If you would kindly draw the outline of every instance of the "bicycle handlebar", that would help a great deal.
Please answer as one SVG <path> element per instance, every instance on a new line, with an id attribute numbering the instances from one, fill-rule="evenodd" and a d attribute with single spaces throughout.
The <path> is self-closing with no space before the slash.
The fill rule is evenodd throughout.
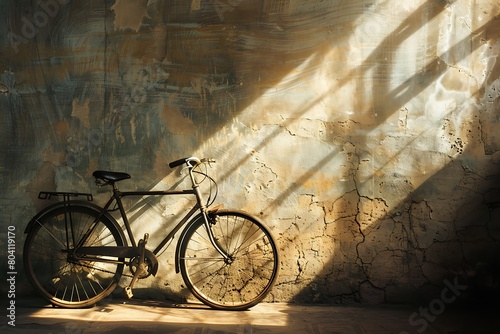
<path id="1" fill-rule="evenodd" d="M 212 163 L 216 161 L 212 159 L 200 159 L 196 157 L 187 157 L 185 158 L 179 159 L 169 163 L 169 168 L 174 168 L 181 165 L 185 163 L 187 164 L 187 166 L 192 168 L 196 166 L 201 163 Z"/>
<path id="2" fill-rule="evenodd" d="M 169 163 L 169 167 L 172 168 L 174 168 L 181 165 L 187 161 L 185 160 L 189 158 L 181 158 L 183 159 L 176 160 L 174 161 Z"/>

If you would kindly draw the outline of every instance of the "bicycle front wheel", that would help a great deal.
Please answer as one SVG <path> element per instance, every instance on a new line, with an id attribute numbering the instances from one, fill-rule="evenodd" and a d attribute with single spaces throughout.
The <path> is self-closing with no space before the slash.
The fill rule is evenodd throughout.
<path id="1" fill-rule="evenodd" d="M 226 260 L 215 248 L 210 240 L 204 219 L 200 217 L 188 228 L 181 244 L 180 261 L 181 274 L 188 288 L 194 296 L 207 305 L 213 308 L 231 310 L 242 310 L 252 307 L 264 299 L 270 291 L 277 277 L 279 265 L 277 248 L 272 236 L 259 220 L 242 211 L 235 211 L 222 210 L 210 215 L 210 229 L 219 248 L 228 255 Z"/>
<path id="2" fill-rule="evenodd" d="M 93 260 L 79 260 L 72 257 L 70 252 L 86 233 L 89 233 L 83 246 L 124 246 L 123 234 L 111 220 L 104 216 L 97 219 L 99 212 L 86 206 L 72 205 L 55 209 L 37 219 L 27 236 L 24 247 L 24 263 L 27 276 L 36 290 L 41 295 L 51 303 L 60 307 L 77 308 L 91 306 L 111 293 L 116 286 L 121 276 L 123 269 L 123 264 L 117 259 L 97 257 Z"/>

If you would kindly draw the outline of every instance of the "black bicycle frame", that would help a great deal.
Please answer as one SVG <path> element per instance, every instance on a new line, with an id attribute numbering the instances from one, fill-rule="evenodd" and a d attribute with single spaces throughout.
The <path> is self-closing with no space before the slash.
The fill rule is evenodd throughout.
<path id="1" fill-rule="evenodd" d="M 174 236 L 199 209 L 203 216 L 208 233 L 209 239 L 214 247 L 225 260 L 229 259 L 229 255 L 221 247 L 216 241 L 211 233 L 205 205 L 202 203 L 202 199 L 197 186 L 194 186 L 192 190 L 168 191 L 145 191 L 121 192 L 114 185 L 113 195 L 108 201 L 95 221 L 96 222 L 108 211 L 115 200 L 117 205 L 130 241 L 132 246 L 108 246 L 86 247 L 83 246 L 87 238 L 94 230 L 97 224 L 89 229 L 73 250 L 72 255 L 75 260 L 92 260 L 98 262 L 103 262 L 124 263 L 124 261 L 118 261 L 92 257 L 87 255 L 102 256 L 107 256 L 121 258 L 132 258 L 137 256 L 136 252 L 138 248 L 129 222 L 122 203 L 121 198 L 129 196 L 149 196 L 188 195 L 195 195 L 197 202 L 193 207 L 177 224 L 158 245 L 152 253 L 155 257 L 160 251 Z M 83 257 L 79 256 L 78 253 L 86 255 Z M 149 253 L 148 249 L 144 250 Z"/>
<path id="2" fill-rule="evenodd" d="M 174 236 L 187 221 L 194 215 L 196 211 L 200 210 L 212 245 L 225 260 L 229 260 L 230 256 L 222 248 L 217 242 L 211 232 L 210 225 L 208 218 L 207 209 L 203 201 L 199 186 L 194 177 L 192 167 L 188 172 L 191 180 L 192 189 L 188 190 L 145 191 L 129 191 L 123 192 L 119 191 L 115 183 L 110 183 L 113 187 L 113 194 L 101 211 L 95 222 L 99 221 L 102 216 L 109 211 L 111 205 L 115 200 L 117 205 L 130 241 L 132 246 L 118 246 L 82 247 L 88 237 L 93 231 L 96 228 L 97 224 L 90 228 L 84 236 L 75 247 L 71 255 L 75 260 L 89 260 L 88 256 L 83 258 L 78 257 L 77 250 L 86 255 L 119 257 L 119 259 L 136 257 L 138 248 L 125 211 L 122 203 L 121 198 L 129 196 L 158 196 L 181 195 L 194 195 L 196 199 L 196 203 L 193 207 L 174 227 L 152 252 L 154 258 L 160 251 Z M 109 262 L 109 260 L 98 258 L 92 258 L 91 260 L 102 262 Z M 145 248 L 146 253 L 151 252 Z"/>
<path id="3" fill-rule="evenodd" d="M 196 190 L 165 191 L 143 191 L 123 192 L 115 190 L 113 195 L 103 209 L 107 211 L 114 200 L 118 206 L 118 208 L 123 219 L 124 225 L 131 243 L 132 247 L 137 247 L 135 239 L 123 205 L 121 199 L 122 197 L 139 196 L 158 196 L 181 195 L 196 195 L 197 202 L 194 206 L 174 228 L 163 240 L 156 248 L 153 252 L 156 255 L 170 239 L 172 239 L 175 233 L 192 217 L 194 213 L 202 207 Z"/>
<path id="4" fill-rule="evenodd" d="M 159 244 L 152 253 L 156 256 L 161 250 L 174 236 L 196 212 L 202 208 L 198 194 L 197 189 L 176 191 L 144 191 L 122 192 L 114 188 L 113 194 L 101 211 L 100 215 L 96 219 L 96 223 L 110 208 L 114 201 L 118 207 L 121 216 L 123 220 L 123 224 L 127 233 L 131 246 L 125 247 L 113 247 L 109 246 L 93 247 L 83 247 L 87 250 L 93 248 L 92 255 L 109 256 L 128 257 L 124 249 L 132 250 L 137 248 L 137 244 L 125 211 L 125 209 L 121 200 L 123 197 L 138 196 L 158 196 L 181 195 L 195 195 L 197 199 L 197 203 L 191 209 L 175 226 Z M 79 241 L 74 250 L 76 251 L 82 248 L 87 238 L 93 231 L 97 224 L 94 224 Z M 104 259 L 96 258 L 95 261 L 101 261 Z M 78 259 L 90 259 L 87 257 L 83 258 L 75 257 Z M 86 254 L 90 255 L 87 251 Z"/>

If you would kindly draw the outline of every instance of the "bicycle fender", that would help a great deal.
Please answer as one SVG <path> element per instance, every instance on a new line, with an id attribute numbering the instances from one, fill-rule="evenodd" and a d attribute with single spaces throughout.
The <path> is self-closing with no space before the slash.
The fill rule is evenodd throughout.
<path id="1" fill-rule="evenodd" d="M 25 234 L 29 233 L 35 224 L 38 219 L 49 213 L 66 205 L 72 205 L 83 206 L 93 210 L 99 213 L 102 209 L 101 207 L 91 202 L 75 200 L 76 201 L 65 202 L 67 203 L 61 202 L 55 203 L 43 209 L 36 214 L 29 222 L 26 227 L 24 231 Z M 115 219 L 108 213 L 104 213 L 105 218 L 111 221 L 115 226 L 120 233 L 125 246 L 127 242 L 121 228 L 117 223 Z"/>
<path id="2" fill-rule="evenodd" d="M 180 271 L 180 263 L 179 265 L 180 260 L 180 256 L 181 246 L 186 236 L 187 232 L 193 224 L 197 222 L 199 219 L 203 219 L 203 217 L 201 213 L 199 213 L 188 223 L 182 232 L 180 236 L 176 246 L 175 257 L 175 272 L 178 274 Z"/>

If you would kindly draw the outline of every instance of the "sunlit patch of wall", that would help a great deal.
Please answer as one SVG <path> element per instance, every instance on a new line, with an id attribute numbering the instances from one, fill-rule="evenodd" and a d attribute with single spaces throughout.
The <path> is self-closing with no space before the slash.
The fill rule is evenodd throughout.
<path id="1" fill-rule="evenodd" d="M 451 3 L 420 3 L 399 7 L 387 2 L 372 8 L 359 17 L 351 37 L 340 43 L 334 42 L 307 58 L 293 71 L 262 95 L 202 147 L 206 151 L 216 143 L 221 143 L 225 154 L 237 163 L 226 185 L 244 184 L 246 193 L 228 196 L 228 201 L 245 202 L 250 210 L 261 212 L 279 234 L 284 253 L 284 271 L 275 293 L 277 300 L 293 298 L 302 301 L 335 301 L 396 302 L 413 298 L 418 287 L 431 292 L 449 275 L 456 275 L 471 284 L 480 274 L 476 267 L 489 266 L 488 277 L 496 275 L 497 264 L 488 254 L 498 246 L 497 226 L 488 205 L 492 198 L 484 198 L 494 184 L 498 169 L 498 154 L 488 149 L 484 124 L 498 128 L 496 117 L 485 122 L 484 108 L 491 108 L 491 96 L 483 94 L 493 74 L 490 53 L 498 53 L 498 44 L 487 36 L 498 30 L 497 7 L 483 7 L 482 14 L 476 17 L 477 7 Z M 471 250 L 471 239 L 484 241 L 484 248 Z M 337 25 L 332 32 L 350 32 L 350 26 Z M 461 215 L 464 211 L 476 213 L 475 223 Z M 237 146 L 223 139 L 238 137 Z M 476 225 L 471 236 L 469 224 Z M 299 286 L 304 289 L 292 298 Z M 481 240 L 481 233 L 491 236 Z M 471 192 L 470 182 L 477 193 Z"/>

